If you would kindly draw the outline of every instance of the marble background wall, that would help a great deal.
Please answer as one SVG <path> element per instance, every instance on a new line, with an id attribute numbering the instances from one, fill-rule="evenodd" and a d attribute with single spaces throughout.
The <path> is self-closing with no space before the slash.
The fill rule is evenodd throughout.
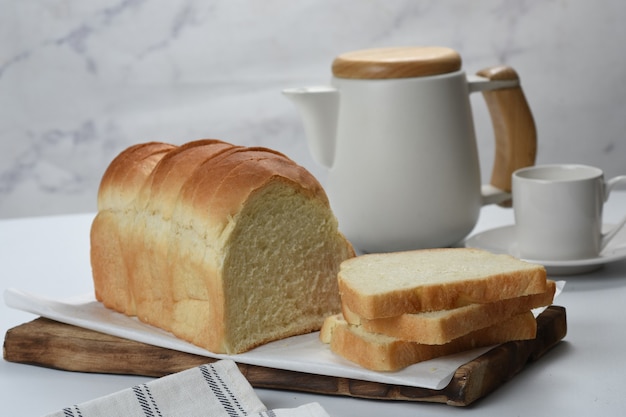
<path id="1" fill-rule="evenodd" d="M 472 73 L 489 65 L 508 64 L 517 70 L 534 113 L 539 135 L 538 162 L 580 162 L 602 166 L 610 176 L 626 172 L 626 3 L 621 0 L 582 1 L 578 0 L 405 0 L 212 0 L 0 0 L 0 218 L 93 211 L 99 179 L 110 160 L 121 150 L 134 143 L 154 140 L 181 143 L 205 137 L 220 138 L 237 144 L 270 146 L 283 152 L 313 171 L 324 183 L 325 173 L 310 158 L 296 109 L 280 93 L 282 88 L 328 82 L 332 59 L 341 52 L 370 47 L 405 45 L 441 45 L 455 48 L 461 53 L 466 71 Z M 493 149 L 491 125 L 481 96 L 472 97 L 483 175 L 489 177 Z"/>

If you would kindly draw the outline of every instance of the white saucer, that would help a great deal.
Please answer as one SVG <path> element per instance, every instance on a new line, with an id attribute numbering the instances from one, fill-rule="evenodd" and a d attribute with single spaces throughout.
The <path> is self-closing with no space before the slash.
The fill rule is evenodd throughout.
<path id="1" fill-rule="evenodd" d="M 626 259 L 626 227 L 624 227 L 617 234 L 607 245 L 598 257 L 586 259 L 561 261 L 524 259 L 529 262 L 540 264 L 544 266 L 550 275 L 572 275 L 586 273 L 595 270 L 608 263 Z M 487 250 L 494 253 L 504 253 L 516 256 L 517 251 L 513 225 L 491 229 L 468 238 L 465 242 L 465 246 Z M 604 225 L 605 230 L 612 225 Z"/>

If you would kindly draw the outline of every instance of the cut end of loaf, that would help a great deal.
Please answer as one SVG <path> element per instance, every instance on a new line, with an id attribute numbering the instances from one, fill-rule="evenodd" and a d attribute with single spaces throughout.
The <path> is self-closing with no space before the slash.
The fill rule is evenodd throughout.
<path id="1" fill-rule="evenodd" d="M 231 325 L 227 332 L 227 338 L 232 344 L 230 348 L 235 351 L 245 350 L 265 342 L 320 329 L 325 317 L 339 312 L 340 304 L 336 276 L 340 262 L 353 255 L 343 238 L 337 234 L 337 222 L 324 203 L 310 198 L 299 192 L 293 185 L 280 179 L 276 179 L 251 195 L 244 208 L 234 220 L 236 224 L 226 245 L 229 249 L 224 258 L 223 278 L 225 299 L 233 300 L 226 305 L 226 319 Z M 240 277 L 251 277 L 245 281 Z"/>

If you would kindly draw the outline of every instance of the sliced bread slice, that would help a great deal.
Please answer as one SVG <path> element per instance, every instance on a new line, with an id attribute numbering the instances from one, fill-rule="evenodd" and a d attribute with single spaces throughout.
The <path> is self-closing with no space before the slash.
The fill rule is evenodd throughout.
<path id="1" fill-rule="evenodd" d="M 442 356 L 448 355 L 475 348 L 493 345 L 515 340 L 526 340 L 536 338 L 537 323 L 532 313 L 528 311 L 505 320 L 492 326 L 472 332 L 443 345 L 429 345 L 406 341 L 394 337 L 368 332 L 360 326 L 349 325 L 340 314 L 329 316 L 325 321 L 320 334 L 321 341 L 329 344 L 332 351 L 348 360 L 368 369 L 376 371 L 395 371 L 416 363 Z"/>
<path id="2" fill-rule="evenodd" d="M 342 306 L 344 318 L 349 324 L 361 326 L 368 332 L 383 334 L 412 342 L 434 345 L 444 344 L 473 331 L 490 326 L 515 315 L 520 314 L 534 308 L 550 305 L 553 300 L 557 284 L 551 280 L 547 280 L 548 290 L 542 293 L 501 300 L 492 303 L 472 304 L 454 309 L 401 315 L 393 317 L 377 319 L 365 319 L 352 312 L 348 307 Z"/>
<path id="3" fill-rule="evenodd" d="M 475 303 L 484 303 L 545 292 L 547 288 L 546 270 L 543 266 L 525 262 L 508 255 L 494 254 L 484 250 L 469 248 L 442 248 L 390 253 L 368 254 L 347 260 L 342 263 L 338 275 L 338 284 L 343 304 L 356 314 L 364 318 L 373 319 L 398 316 L 402 314 L 451 309 Z"/>

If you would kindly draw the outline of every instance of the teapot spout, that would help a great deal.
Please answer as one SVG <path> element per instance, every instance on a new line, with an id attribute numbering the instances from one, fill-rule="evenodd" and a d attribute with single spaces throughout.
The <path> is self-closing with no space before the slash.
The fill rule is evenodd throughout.
<path id="1" fill-rule="evenodd" d="M 328 86 L 317 87 L 292 88 L 283 90 L 283 94 L 295 104 L 301 116 L 310 151 L 315 161 L 324 167 L 331 168 L 334 162 L 334 158 L 339 105 L 339 92 L 336 88 Z"/>

